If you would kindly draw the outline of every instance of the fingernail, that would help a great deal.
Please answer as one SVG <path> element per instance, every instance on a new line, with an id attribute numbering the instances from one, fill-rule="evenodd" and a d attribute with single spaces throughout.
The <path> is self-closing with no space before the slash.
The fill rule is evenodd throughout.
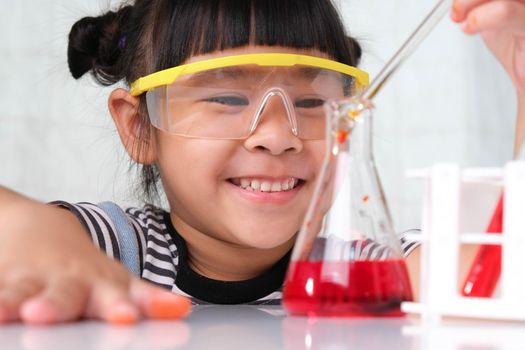
<path id="1" fill-rule="evenodd" d="M 190 313 L 191 309 L 191 303 L 189 299 L 185 297 L 177 295 L 156 295 L 152 297 L 148 306 L 148 317 L 159 320 L 178 319 L 182 318 L 186 316 Z"/>
<path id="2" fill-rule="evenodd" d="M 456 13 L 459 13 L 460 9 L 460 6 L 457 0 L 455 1 L 454 2 L 452 7 L 452 11 Z"/>
<path id="3" fill-rule="evenodd" d="M 108 315 L 107 320 L 110 323 L 114 325 L 129 325 L 134 324 L 139 320 L 137 309 L 125 303 L 121 303 L 112 308 Z"/>
<path id="4" fill-rule="evenodd" d="M 465 33 L 471 34 L 475 33 L 478 27 L 478 20 L 476 16 L 472 15 L 470 16 L 469 16 L 467 20 L 463 25 L 463 29 Z"/>
<path id="5" fill-rule="evenodd" d="M 460 10 L 460 6 L 457 1 L 454 1 L 452 8 L 451 15 L 451 19 L 454 21 L 458 21 L 459 19 Z"/>

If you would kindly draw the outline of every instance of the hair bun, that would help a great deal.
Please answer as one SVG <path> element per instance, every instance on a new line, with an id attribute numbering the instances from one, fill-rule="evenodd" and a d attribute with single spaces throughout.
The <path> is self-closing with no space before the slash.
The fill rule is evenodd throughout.
<path id="1" fill-rule="evenodd" d="M 71 74 L 76 80 L 92 69 L 95 61 L 97 58 L 100 38 L 101 28 L 100 29 L 101 22 L 100 18 L 92 17 L 85 17 L 75 23 L 72 28 L 69 35 L 68 53 L 68 63 Z"/>
<path id="2" fill-rule="evenodd" d="M 103 15 L 98 17 L 86 17 L 79 20 L 73 25 L 69 34 L 69 39 L 67 55 L 69 68 L 72 75 L 76 80 L 81 77 L 86 73 L 91 71 L 99 83 L 106 85 L 110 85 L 116 82 L 122 78 L 118 63 L 121 50 L 119 44 L 123 23 L 127 18 L 132 7 L 125 6 L 117 12 L 110 11 Z"/>

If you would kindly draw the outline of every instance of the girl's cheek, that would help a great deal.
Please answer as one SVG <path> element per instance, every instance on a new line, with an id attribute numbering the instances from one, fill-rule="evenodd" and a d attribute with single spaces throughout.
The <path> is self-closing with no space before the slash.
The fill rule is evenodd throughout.
<path id="1" fill-rule="evenodd" d="M 315 168 L 316 170 L 316 175 L 320 172 L 323 161 L 324 160 L 326 147 L 324 141 L 323 143 L 319 142 L 314 145 L 312 145 L 312 149 L 311 151 Z"/>

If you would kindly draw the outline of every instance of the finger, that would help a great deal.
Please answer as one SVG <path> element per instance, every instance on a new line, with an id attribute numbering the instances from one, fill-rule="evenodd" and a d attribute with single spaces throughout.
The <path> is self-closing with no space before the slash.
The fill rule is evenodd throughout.
<path id="1" fill-rule="evenodd" d="M 494 0 L 455 0 L 452 7 L 451 16 L 452 20 L 459 23 L 464 21 L 471 10 L 477 6 L 493 1 Z"/>
<path id="2" fill-rule="evenodd" d="M 525 4 L 525 0 L 455 0 L 452 8 L 451 15 L 452 20 L 459 23 L 465 21 L 469 15 L 471 11 L 483 5 L 491 3 L 504 2 L 516 2 L 519 4 Z"/>
<path id="3" fill-rule="evenodd" d="M 13 281 L 0 289 L 0 323 L 10 322 L 20 320 L 19 311 L 20 307 L 24 301 L 32 297 L 41 291 L 43 287 L 43 283 L 40 279 L 34 278 L 24 278 Z"/>
<path id="4" fill-rule="evenodd" d="M 63 277 L 52 279 L 42 292 L 26 301 L 21 305 L 20 312 L 20 317 L 22 321 L 28 324 L 47 324 L 67 322 L 79 319 L 82 315 L 87 303 L 89 292 L 88 285 L 79 278 Z"/>
<path id="5" fill-rule="evenodd" d="M 525 3 L 521 3 L 516 1 L 502 0 L 487 3 L 472 10 L 468 15 L 462 27 L 466 33 L 473 34 L 490 30 L 504 30 L 510 33 L 523 33 L 525 30 Z"/>
<path id="6" fill-rule="evenodd" d="M 160 320 L 169 320 L 179 319 L 187 316 L 191 311 L 191 301 L 186 297 L 167 291 L 148 282 L 134 278 L 131 285 L 131 292 L 133 300 L 140 308 L 141 312 L 146 318 Z"/>
<path id="7" fill-rule="evenodd" d="M 129 283 L 114 283 L 104 282 L 96 285 L 90 297 L 90 304 L 87 311 L 88 317 L 99 319 L 115 325 L 126 325 L 136 323 L 139 319 L 139 315 L 140 315 L 138 307 L 134 305 L 130 297 L 129 288 Z"/>

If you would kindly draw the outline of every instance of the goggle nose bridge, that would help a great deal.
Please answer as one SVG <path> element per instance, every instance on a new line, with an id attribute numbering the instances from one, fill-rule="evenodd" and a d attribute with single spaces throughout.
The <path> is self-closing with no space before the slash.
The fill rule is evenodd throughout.
<path id="1" fill-rule="evenodd" d="M 258 125 L 262 115 L 267 105 L 272 97 L 276 96 L 280 97 L 282 101 L 286 111 L 288 120 L 291 127 L 292 132 L 294 136 L 298 136 L 298 127 L 297 120 L 295 115 L 295 111 L 285 91 L 281 88 L 277 87 L 273 87 L 268 90 L 264 93 L 263 98 L 256 112 L 250 128 L 250 134 L 252 134 L 255 130 Z"/>

